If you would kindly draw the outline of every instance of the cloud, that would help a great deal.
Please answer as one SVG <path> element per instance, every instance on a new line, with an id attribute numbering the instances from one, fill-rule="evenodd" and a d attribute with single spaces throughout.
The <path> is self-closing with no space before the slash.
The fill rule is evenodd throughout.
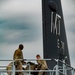
<path id="1" fill-rule="evenodd" d="M 71 64 L 74 68 L 75 67 L 74 63 L 75 63 L 74 59 L 75 57 L 75 10 L 74 12 L 75 8 L 75 1 L 73 0 L 61 0 L 62 4 L 63 12 L 65 25 L 67 38 L 69 50 L 71 60 Z"/>
<path id="2" fill-rule="evenodd" d="M 39 34 L 38 27 L 37 28 L 38 24 L 34 22 L 32 22 L 28 21 L 30 22 L 23 21 L 21 18 L 20 20 L 13 18 L 15 19 L 9 19 L 11 20 L 8 19 L 5 23 L 1 23 L 0 28 L 1 33 L 0 31 L 1 39 L 0 43 L 1 41 L 3 43 L 4 42 L 13 43 L 17 43 L 21 41 L 24 41 L 26 42 L 29 41 L 27 42 L 32 41 L 37 40 L 35 39 L 41 35 L 37 35 Z M 26 19 L 26 18 L 25 17 L 25 19 Z M 35 26 L 35 24 L 36 24 L 36 25 Z"/>
<path id="3" fill-rule="evenodd" d="M 41 35 L 40 32 L 41 28 L 40 30 L 40 26 L 42 23 L 41 24 L 42 18 L 42 15 L 38 13 L 40 12 L 41 13 L 41 10 L 39 10 L 39 5 L 36 3 L 39 1 L 35 0 L 37 1 L 32 0 L 34 1 L 16 0 L 6 0 L 5 2 L 3 1 L 1 6 L 0 4 L 0 18 L 1 16 L 0 21 L 0 32 L 1 30 L 0 34 L 1 36 L 1 40 L 0 42 L 3 43 L 3 42 L 6 43 L 4 42 L 13 43 L 17 43 L 21 41 L 23 41 L 27 42 L 35 40 Z M 39 17 L 40 15 L 41 15 L 41 17 Z"/>
<path id="4" fill-rule="evenodd" d="M 39 9 L 41 5 L 40 5 L 40 3 L 38 3 L 39 1 L 37 0 L 35 1 L 33 0 L 31 1 L 29 0 L 27 1 L 27 0 L 6 0 L 6 2 L 3 3 L 0 5 L 0 13 L 1 15 L 0 15 L 1 17 L 5 17 L 8 18 L 8 17 L 11 17 L 11 15 L 13 16 L 14 15 L 15 16 L 15 15 L 19 15 L 19 14 L 28 14 L 29 13 L 29 14 L 34 14 L 35 15 L 35 12 L 38 16 L 39 10 L 41 12 L 41 10 Z M 41 2 L 41 1 L 40 2 Z"/>

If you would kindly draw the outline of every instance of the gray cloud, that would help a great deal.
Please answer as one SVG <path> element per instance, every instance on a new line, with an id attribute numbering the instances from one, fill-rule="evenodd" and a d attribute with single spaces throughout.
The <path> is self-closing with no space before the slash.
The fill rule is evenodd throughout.
<path id="1" fill-rule="evenodd" d="M 75 0 L 61 0 L 62 2 L 63 11 L 65 24 L 66 31 L 68 44 L 70 55 L 71 60 L 70 58 L 71 62 L 72 67 L 75 67 L 75 63 L 74 65 L 75 61 L 74 59 L 75 57 Z"/>
<path id="2" fill-rule="evenodd" d="M 37 5 L 38 0 L 35 1 L 33 0 L 33 2 L 29 0 L 28 1 L 22 0 L 15 0 L 17 1 L 13 0 L 7 0 L 5 1 L 1 1 L 0 10 L 0 18 L 1 16 L 0 21 L 0 29 L 1 33 L 0 31 L 1 40 L 0 42 L 3 43 L 7 43 L 5 42 L 10 43 L 17 43 L 22 41 L 23 42 L 27 42 L 36 40 L 41 34 L 40 33 L 40 28 L 39 26 L 41 25 L 41 21 L 38 19 L 42 17 L 38 17 L 40 11 L 38 7 L 38 3 Z M 35 8 L 34 6 L 35 3 Z M 30 4 L 30 8 L 29 6 Z"/>
<path id="3" fill-rule="evenodd" d="M 7 21 L 2 22 L 4 21 L 0 22 L 0 29 L 1 33 L 0 31 L 1 41 L 0 42 L 3 43 L 4 42 L 13 43 L 24 42 L 22 41 L 26 42 L 33 41 L 37 39 L 37 37 L 41 36 L 39 34 L 38 36 L 39 29 L 38 28 L 38 24 L 36 22 L 30 21 L 32 19 L 27 20 L 29 19 L 25 20 L 26 18 L 26 17 L 22 19 L 20 18 L 18 18 L 14 17 L 16 18 L 12 18 L 5 20 Z M 24 20 L 23 21 L 23 19 L 24 19 Z"/>
<path id="4" fill-rule="evenodd" d="M 71 23 L 72 26 L 69 28 L 70 31 L 75 34 L 75 22 Z"/>

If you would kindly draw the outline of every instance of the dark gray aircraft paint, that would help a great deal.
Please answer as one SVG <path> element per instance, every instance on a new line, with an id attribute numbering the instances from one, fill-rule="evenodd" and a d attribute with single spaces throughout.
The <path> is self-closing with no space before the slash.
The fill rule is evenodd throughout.
<path id="1" fill-rule="evenodd" d="M 67 64 L 71 65 L 70 64 L 70 61 L 68 49 L 67 40 L 66 36 L 65 27 L 63 16 L 61 4 L 61 0 L 42 0 L 42 13 L 43 19 L 42 17 L 43 21 L 43 45 L 44 49 L 43 47 L 44 51 L 44 58 L 47 59 L 58 59 L 62 60 L 65 59 Z M 49 69 L 53 69 L 53 68 L 56 64 L 57 63 L 53 60 L 51 61 L 47 61 L 47 62 Z M 71 75 L 70 72 L 68 75 L 70 74 Z"/>

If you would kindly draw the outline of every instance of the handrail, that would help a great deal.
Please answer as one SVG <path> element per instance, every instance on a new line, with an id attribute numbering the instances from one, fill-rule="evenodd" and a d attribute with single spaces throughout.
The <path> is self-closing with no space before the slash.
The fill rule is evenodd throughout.
<path id="1" fill-rule="evenodd" d="M 5 60 L 1 59 L 0 61 L 12 61 L 13 62 L 12 67 L 13 65 L 13 69 L 11 70 L 1 69 L 2 68 L 6 68 L 7 64 L 6 66 L 2 65 L 0 65 L 0 69 L 0 73 L 10 72 L 14 72 L 13 73 L 12 75 L 15 75 L 15 72 L 24 72 L 22 73 L 27 72 L 40 72 L 38 71 L 42 72 L 42 71 L 46 72 L 50 72 L 50 75 L 54 75 L 54 72 L 57 73 L 55 75 L 59 75 L 59 73 L 64 74 L 62 75 L 67 75 L 67 71 L 71 71 L 72 73 L 72 75 L 74 75 L 75 71 L 75 69 L 69 65 L 64 62 L 64 59 L 63 61 L 56 59 L 43 59 L 45 60 L 49 60 L 50 61 L 54 60 L 56 62 L 56 66 L 54 66 L 54 67 L 51 71 L 50 69 L 46 70 L 29 70 L 31 69 L 27 70 L 15 70 L 14 63 L 15 60 Z M 38 59 L 23 59 L 26 61 L 36 61 Z M 60 62 L 65 65 L 61 66 L 61 67 L 60 69 L 60 65 L 57 63 Z M 21 59 L 16 59 L 19 60 L 23 60 Z M 27 63 L 26 65 L 28 65 Z M 41 58 L 41 60 L 42 60 L 42 59 Z"/>

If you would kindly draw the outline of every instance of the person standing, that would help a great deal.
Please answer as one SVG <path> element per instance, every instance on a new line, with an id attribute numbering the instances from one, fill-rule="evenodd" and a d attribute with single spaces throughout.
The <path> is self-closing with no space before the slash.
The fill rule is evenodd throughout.
<path id="1" fill-rule="evenodd" d="M 16 70 L 22 70 L 23 68 L 22 69 L 22 64 L 26 63 L 24 61 L 24 60 L 22 51 L 24 47 L 21 43 L 16 51 L 15 49 L 15 51 L 13 56 L 13 60 L 15 60 L 14 65 L 15 63 Z M 19 74 L 17 75 L 23 75 L 23 73 L 21 72 L 15 72 Z M 19 59 L 20 59 L 20 60 L 19 61 Z"/>

